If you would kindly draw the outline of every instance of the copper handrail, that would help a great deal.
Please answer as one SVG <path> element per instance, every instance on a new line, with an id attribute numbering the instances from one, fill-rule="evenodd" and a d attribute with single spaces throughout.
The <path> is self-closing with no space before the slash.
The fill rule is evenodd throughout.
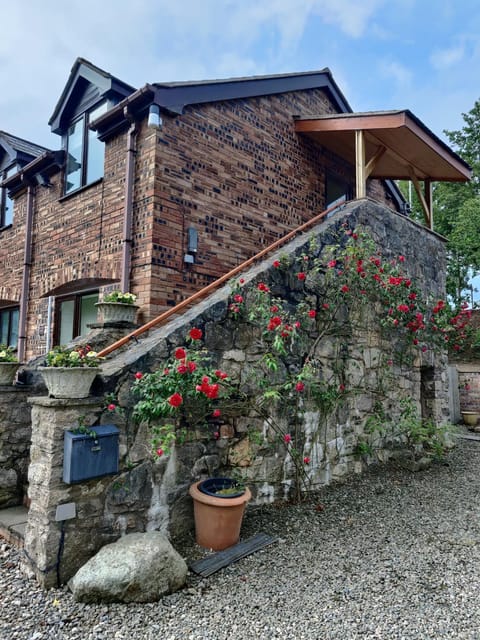
<path id="1" fill-rule="evenodd" d="M 111 345 L 98 352 L 98 357 L 104 357 L 122 346 L 131 340 L 144 333 L 153 327 L 160 324 L 172 316 L 203 297 L 263 257 L 288 241 L 296 235 L 304 231 L 315 224 L 319 222 L 333 210 L 338 209 L 338 205 L 334 205 L 324 211 L 279 239 L 272 244 L 205 287 L 184 300 L 172 308 L 164 312 L 158 316 L 127 335 L 118 340 Z"/>

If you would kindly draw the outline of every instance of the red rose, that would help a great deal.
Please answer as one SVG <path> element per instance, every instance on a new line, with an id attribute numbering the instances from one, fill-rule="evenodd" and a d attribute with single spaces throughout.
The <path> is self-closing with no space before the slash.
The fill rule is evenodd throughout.
<path id="1" fill-rule="evenodd" d="M 279 268 L 280 266 L 280 261 L 276 260 L 273 263 L 273 267 L 275 268 Z"/>
<path id="2" fill-rule="evenodd" d="M 295 390 L 298 392 L 303 392 L 305 388 L 305 384 L 301 381 L 298 381 L 295 386 Z"/>
<path id="3" fill-rule="evenodd" d="M 164 454 L 164 453 L 163 449 L 159 448 L 156 451 L 157 456 L 160 457 Z"/>
<path id="4" fill-rule="evenodd" d="M 182 396 L 178 393 L 174 393 L 173 395 L 168 398 L 168 403 L 175 408 L 180 406 L 183 402 L 183 400 Z"/>
<path id="5" fill-rule="evenodd" d="M 203 334 L 201 329 L 197 328 L 192 328 L 189 333 L 191 339 L 194 340 L 199 340 L 201 339 Z"/>
<path id="6" fill-rule="evenodd" d="M 291 442 L 292 438 L 290 434 L 285 434 L 283 438 L 284 442 L 287 444 Z"/>
<path id="7" fill-rule="evenodd" d="M 183 374 L 187 373 L 188 370 L 186 365 L 184 364 L 180 364 L 179 366 L 178 364 L 177 371 L 178 373 L 183 375 Z"/>
<path id="8" fill-rule="evenodd" d="M 195 362 L 190 361 L 187 365 L 188 367 L 189 372 L 192 373 L 196 370 L 197 366 Z"/>
<path id="9" fill-rule="evenodd" d="M 310 464 L 310 460 L 311 461 L 310 457 L 306 456 L 305 456 L 303 460 L 304 464 L 306 465 Z"/>
<path id="10" fill-rule="evenodd" d="M 302 281 L 306 279 L 306 274 L 304 272 L 300 272 L 296 274 L 298 275 L 297 276 L 298 280 Z"/>
<path id="11" fill-rule="evenodd" d="M 108 410 L 111 411 L 115 411 L 116 409 L 116 405 L 112 403 L 110 403 L 107 407 Z"/>
<path id="12" fill-rule="evenodd" d="M 185 349 L 181 348 L 177 348 L 175 352 L 175 358 L 179 360 L 187 358 L 186 357 L 186 353 Z"/>
<path id="13" fill-rule="evenodd" d="M 316 311 L 312 309 L 308 311 L 308 316 L 311 318 L 315 318 L 316 316 Z"/>
<path id="14" fill-rule="evenodd" d="M 239 294 L 236 294 L 234 297 L 234 301 L 237 303 L 242 303 L 244 299 L 242 298 L 244 297 Z"/>
<path id="15" fill-rule="evenodd" d="M 220 417 L 221 413 L 220 409 L 215 409 L 212 414 L 213 417 L 216 418 Z"/>
<path id="16" fill-rule="evenodd" d="M 135 374 L 135 378 L 139 380 L 143 378 L 143 373 L 141 372 L 136 372 Z"/>

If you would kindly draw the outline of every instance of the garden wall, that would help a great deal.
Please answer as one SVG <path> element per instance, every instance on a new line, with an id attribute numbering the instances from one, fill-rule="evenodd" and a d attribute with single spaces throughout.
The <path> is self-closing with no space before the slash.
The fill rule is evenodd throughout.
<path id="1" fill-rule="evenodd" d="M 31 504 L 25 538 L 26 564 L 46 587 L 65 581 L 100 547 L 123 534 L 135 531 L 161 530 L 176 539 L 192 528 L 192 510 L 187 488 L 196 479 L 214 474 L 237 474 L 252 488 L 254 506 L 292 496 L 295 479 L 292 451 L 271 430 L 269 424 L 247 410 L 226 416 L 223 422 L 213 423 L 210 430 L 197 430 L 167 456 L 154 460 L 147 428 L 132 421 L 134 373 L 156 371 L 178 347 L 185 344 L 185 337 L 192 326 L 202 329 L 204 344 L 216 366 L 228 372 L 253 398 L 260 393 L 253 378 L 267 347 L 261 326 L 245 319 L 232 318 L 229 311 L 231 286 L 226 286 L 176 319 L 107 359 L 92 391 L 98 397 L 74 402 L 40 398 L 33 398 L 31 465 L 29 475 Z M 308 337 L 323 376 L 344 356 L 345 394 L 328 413 L 314 404 L 302 404 L 298 448 L 300 458 L 308 460 L 303 473 L 309 486 L 314 489 L 362 470 L 366 464 L 389 458 L 403 442 L 393 432 L 383 433 L 370 451 L 361 448 L 369 418 L 378 417 L 378 394 L 382 393 L 383 407 L 394 421 L 406 397 L 420 416 L 444 425 L 449 419 L 447 361 L 445 354 L 417 353 L 408 363 L 397 361 L 394 344 L 381 333 L 376 306 L 363 317 L 351 308 L 355 321 L 347 324 L 349 331 L 320 341 L 313 328 Z M 245 284 L 263 282 L 289 305 L 299 304 L 306 295 L 311 306 L 314 288 L 299 279 L 296 258 L 322 256 L 348 230 L 366 229 L 381 249 L 382 260 L 404 256 L 406 270 L 433 299 L 444 297 L 445 251 L 441 238 L 404 217 L 364 199 L 345 207 L 311 232 L 300 237 L 241 276 Z M 63 430 L 76 428 L 79 418 L 87 425 L 116 423 L 120 430 L 120 473 L 69 486 L 62 482 Z M 298 416 L 290 411 L 274 416 L 284 433 L 288 433 Z M 75 515 L 61 524 L 55 521 L 56 507 L 74 503 Z M 280 378 L 299 365 L 294 351 L 278 374 Z M 113 399 L 120 411 L 110 412 L 105 408 Z M 281 270 L 272 267 L 275 259 L 288 266 Z M 322 300 L 314 300 L 320 309 Z"/>

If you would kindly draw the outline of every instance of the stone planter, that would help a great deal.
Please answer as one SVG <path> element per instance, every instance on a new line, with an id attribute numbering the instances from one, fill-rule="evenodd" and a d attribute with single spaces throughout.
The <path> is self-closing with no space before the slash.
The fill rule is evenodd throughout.
<path id="1" fill-rule="evenodd" d="M 462 411 L 461 413 L 464 424 L 468 426 L 469 428 L 473 428 L 477 425 L 480 415 L 478 412 L 472 411 Z"/>
<path id="2" fill-rule="evenodd" d="M 199 489 L 200 481 L 190 487 L 189 492 L 194 502 L 194 513 L 196 536 L 197 543 L 204 548 L 216 550 L 223 550 L 236 544 L 239 539 L 241 525 L 246 505 L 251 498 L 251 493 L 248 488 L 239 496 L 231 497 L 227 495 L 220 497 L 205 493 Z"/>
<path id="3" fill-rule="evenodd" d="M 56 398 L 85 398 L 89 396 L 90 388 L 96 376 L 101 370 L 97 368 L 87 367 L 39 367 L 40 372 L 48 389 L 49 396 Z"/>
<path id="4" fill-rule="evenodd" d="M 0 365 L 0 385 L 12 385 L 14 381 L 16 373 L 20 366 L 20 363 L 16 362 L 2 362 Z"/>
<path id="5" fill-rule="evenodd" d="M 99 321 L 108 322 L 127 322 L 133 324 L 135 323 L 136 316 L 139 305 L 114 302 L 100 302 L 95 305 L 97 307 L 98 317 Z"/>

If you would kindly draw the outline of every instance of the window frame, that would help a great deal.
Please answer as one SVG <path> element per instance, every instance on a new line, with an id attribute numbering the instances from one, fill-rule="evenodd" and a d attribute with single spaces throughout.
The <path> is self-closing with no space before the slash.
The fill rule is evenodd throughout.
<path id="1" fill-rule="evenodd" d="M 87 109 L 69 122 L 64 134 L 64 144 L 66 159 L 64 174 L 64 186 L 63 191 L 65 196 L 69 195 L 103 178 L 104 172 L 104 154 L 105 144 L 92 136 L 92 132 L 89 128 L 88 124 L 108 111 L 110 104 L 108 100 L 103 99 Z M 67 173 L 69 165 L 69 149 L 71 137 L 70 130 L 77 125 L 82 125 L 81 138 L 81 147 L 79 160 L 81 163 L 79 184 L 76 184 L 70 188 L 68 188 L 69 181 L 68 176 L 73 174 Z M 89 165 L 92 159 L 90 155 L 90 148 L 94 140 L 102 145 L 103 151 L 103 165 L 101 174 L 93 177 L 89 177 Z M 73 155 L 75 161 L 77 160 Z"/>
<path id="2" fill-rule="evenodd" d="M 79 336 L 81 336 L 80 330 L 82 321 L 81 312 L 82 298 L 96 294 L 98 300 L 99 290 L 98 288 L 95 289 L 90 289 L 55 297 L 54 322 L 52 340 L 53 338 L 53 345 L 57 346 L 61 345 L 60 341 L 61 331 L 61 308 L 63 303 L 73 301 L 74 303 L 73 321 L 72 328 L 72 336 L 67 342 L 62 344 L 67 344 Z"/>
<path id="3" fill-rule="evenodd" d="M 8 195 L 8 191 L 6 187 L 0 187 L 0 229 L 11 226 L 13 223 L 13 200 Z M 0 183 L 15 174 L 19 169 L 17 162 L 0 171 Z M 7 207 L 6 209 L 7 199 L 11 204 L 11 218 L 6 221 L 6 215 Z"/>
<path id="4" fill-rule="evenodd" d="M 12 305 L 14 306 L 2 307 L 0 309 L 0 343 L 11 347 L 15 349 L 18 347 L 18 336 L 19 330 L 18 324 L 19 320 L 20 306 L 18 305 Z M 6 340 L 4 340 L 4 337 L 1 332 L 3 325 L 3 319 L 2 317 L 5 312 L 9 314 Z M 12 320 L 13 320 L 12 316 L 15 312 L 17 313 L 16 324 L 16 340 L 15 344 L 11 343 L 12 328 L 13 324 Z"/>

